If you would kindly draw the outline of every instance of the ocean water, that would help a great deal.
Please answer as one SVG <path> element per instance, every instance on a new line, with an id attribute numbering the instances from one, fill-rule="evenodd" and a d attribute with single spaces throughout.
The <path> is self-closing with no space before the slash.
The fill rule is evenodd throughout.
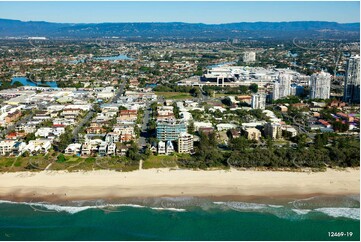
<path id="1" fill-rule="evenodd" d="M 119 203 L 100 200 L 92 201 L 79 201 L 65 202 L 61 204 L 51 204 L 43 202 L 12 202 L 4 200 L 0 200 L 0 240 L 288 240 L 360 240 L 360 215 L 359 200 L 357 196 L 348 197 L 315 197 L 278 203 L 273 201 L 265 203 L 260 202 L 222 201 L 210 200 L 192 197 L 135 199 L 127 200 Z M 338 237 L 329 237 L 329 232 L 341 232 L 345 234 Z"/>

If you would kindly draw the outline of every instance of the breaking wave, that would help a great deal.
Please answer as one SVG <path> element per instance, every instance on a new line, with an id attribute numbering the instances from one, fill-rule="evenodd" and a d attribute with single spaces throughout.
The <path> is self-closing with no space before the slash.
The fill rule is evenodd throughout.
<path id="1" fill-rule="evenodd" d="M 65 212 L 71 214 L 73 214 L 81 212 L 90 209 L 101 209 L 116 208 L 123 207 L 144 208 L 148 208 L 161 211 L 161 210 L 165 210 L 177 212 L 182 212 L 186 211 L 185 209 L 169 208 L 153 207 L 149 207 L 141 205 L 135 204 L 105 204 L 99 205 L 77 206 L 72 206 L 64 205 L 52 204 L 41 202 L 16 202 L 4 200 L 0 200 L 0 204 L 10 204 L 27 205 L 33 208 L 34 211 L 45 212 Z M 111 212 L 111 210 L 107 210 L 105 211 Z"/>
<path id="2" fill-rule="evenodd" d="M 320 213 L 329 217 L 338 218 L 344 218 L 356 220 L 360 220 L 360 207 L 315 207 L 315 204 L 311 204 L 307 207 L 313 207 L 311 208 L 299 208 L 298 203 L 290 202 L 288 206 L 275 205 L 258 203 L 236 202 L 230 201 L 232 202 L 215 202 L 213 203 L 225 209 L 230 209 L 241 212 L 253 212 L 266 213 L 274 215 L 280 218 L 289 219 L 305 219 L 315 217 L 319 217 Z M 303 201 L 309 201 L 315 198 L 311 198 L 309 199 L 303 199 Z M 325 206 L 333 204 L 330 200 Z M 356 205 L 348 202 L 345 204 L 352 205 Z M 339 201 L 335 201 L 334 203 L 339 203 Z M 321 205 L 318 201 L 317 205 Z"/>
<path id="3" fill-rule="evenodd" d="M 325 214 L 331 217 L 340 218 L 347 218 L 356 220 L 360 220 L 360 208 L 319 208 L 314 210 Z"/>
<path id="4" fill-rule="evenodd" d="M 341 218 L 345 219 L 360 220 L 360 208 L 359 199 L 352 197 L 323 197 L 323 196 L 304 199 L 295 200 L 285 204 L 272 204 L 249 202 L 225 201 L 218 201 L 214 202 L 203 198 L 191 197 L 170 197 L 137 199 L 132 199 L 123 203 L 109 203 L 103 200 L 91 201 L 74 201 L 63 204 L 53 204 L 45 202 L 16 202 L 4 200 L 0 200 L 0 204 L 17 204 L 30 206 L 34 211 L 41 212 L 65 212 L 71 214 L 75 214 L 89 209 L 102 210 L 107 213 L 114 212 L 121 212 L 121 207 L 130 207 L 138 209 L 150 209 L 154 211 L 185 212 L 196 209 L 206 211 L 211 209 L 232 210 L 243 213 L 247 212 L 271 214 L 283 219 L 293 220 L 321 218 L 325 216 L 337 219 Z"/>

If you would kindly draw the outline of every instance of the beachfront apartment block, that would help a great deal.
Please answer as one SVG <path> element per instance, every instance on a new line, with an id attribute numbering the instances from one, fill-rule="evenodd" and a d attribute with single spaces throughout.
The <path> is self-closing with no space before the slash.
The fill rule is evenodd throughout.
<path id="1" fill-rule="evenodd" d="M 182 133 L 179 135 L 177 149 L 178 153 L 191 153 L 193 150 L 193 144 L 194 140 L 193 139 L 193 135 L 186 133 Z"/>
<path id="2" fill-rule="evenodd" d="M 157 139 L 161 141 L 173 141 L 177 140 L 180 134 L 186 132 L 187 132 L 187 128 L 186 123 L 182 120 L 171 119 L 167 120 L 157 121 L 156 134 L 157 132 Z"/>

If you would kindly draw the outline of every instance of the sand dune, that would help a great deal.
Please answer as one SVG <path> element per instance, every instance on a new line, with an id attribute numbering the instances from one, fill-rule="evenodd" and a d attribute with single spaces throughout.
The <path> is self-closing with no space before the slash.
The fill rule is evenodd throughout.
<path id="1" fill-rule="evenodd" d="M 55 200 L 111 198 L 168 196 L 257 196 L 265 197 L 290 196 L 303 196 L 311 194 L 328 194 L 332 195 L 359 194 L 360 190 L 360 169 L 349 169 L 341 171 L 329 169 L 325 172 L 294 172 L 272 171 L 239 171 L 235 170 L 227 171 L 222 170 L 210 171 L 177 170 L 161 169 L 151 169 L 131 172 L 99 171 L 69 173 L 64 171 L 54 172 L 29 172 L 7 173 L 0 174 L 0 198 L 9 200 L 25 199 L 36 199 L 45 198 Z"/>

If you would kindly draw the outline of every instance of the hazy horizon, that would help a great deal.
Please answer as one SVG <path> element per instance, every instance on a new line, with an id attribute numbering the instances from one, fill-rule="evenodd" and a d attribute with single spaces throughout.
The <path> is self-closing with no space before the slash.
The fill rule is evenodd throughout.
<path id="1" fill-rule="evenodd" d="M 76 24 L 83 23 L 155 23 L 177 22 L 190 23 L 217 24 L 247 22 L 251 23 L 256 22 L 284 22 L 307 21 L 322 21 L 342 23 L 360 23 L 359 1 L 351 1 L 343 2 L 339 1 L 303 2 L 280 2 L 276 1 L 272 2 L 197 2 L 141 2 L 137 1 L 135 2 L 0 2 L 0 18 L 5 19 L 28 21 L 40 21 L 58 23 L 72 23 Z"/>
<path id="2" fill-rule="evenodd" d="M 7 20 L 17 21 L 28 22 L 43 22 L 61 24 L 96 24 L 117 23 L 176 23 L 195 24 L 216 25 L 228 24 L 245 23 L 276 23 L 297 22 L 334 22 L 340 24 L 352 24 L 359 23 L 360 25 L 360 21 L 356 22 L 341 22 L 333 21 L 313 20 L 307 20 L 287 21 L 247 21 L 235 22 L 215 23 L 209 23 L 195 22 L 175 21 L 152 21 L 132 22 L 128 22 L 124 21 L 120 22 L 81 22 L 77 23 L 71 22 L 58 22 L 42 20 L 24 20 L 16 19 L 0 18 L 0 19 Z"/>

